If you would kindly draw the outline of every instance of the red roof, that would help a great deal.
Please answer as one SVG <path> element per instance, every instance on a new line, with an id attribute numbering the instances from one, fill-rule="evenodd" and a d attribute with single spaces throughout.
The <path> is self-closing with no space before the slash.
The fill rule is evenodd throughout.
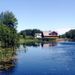
<path id="1" fill-rule="evenodd" d="M 47 31 L 43 32 L 43 35 L 48 37 L 49 36 L 58 36 L 58 33 L 54 31 L 50 32 L 52 31 Z"/>

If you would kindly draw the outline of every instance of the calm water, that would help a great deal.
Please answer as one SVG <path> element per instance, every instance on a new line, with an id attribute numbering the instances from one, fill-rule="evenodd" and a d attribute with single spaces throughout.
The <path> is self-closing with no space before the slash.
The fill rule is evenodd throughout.
<path id="1" fill-rule="evenodd" d="M 21 45 L 16 50 L 12 50 L 11 54 L 9 50 L 6 51 L 6 50 L 3 52 L 0 51 L 1 52 L 0 55 L 1 55 L 0 60 L 0 69 L 1 67 L 0 75 L 75 75 L 75 43 L 73 42 L 67 42 L 62 43 L 54 43 L 40 44 L 34 43 L 36 44 L 30 44 L 26 46 L 25 44 Z M 7 62 L 3 62 L 3 58 L 5 61 Z M 8 61 L 7 59 L 8 57 Z"/>

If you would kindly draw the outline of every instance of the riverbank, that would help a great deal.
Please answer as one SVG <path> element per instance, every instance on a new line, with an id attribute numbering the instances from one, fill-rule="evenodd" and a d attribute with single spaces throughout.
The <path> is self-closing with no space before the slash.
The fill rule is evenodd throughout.
<path id="1" fill-rule="evenodd" d="M 56 39 L 49 38 L 39 39 L 35 38 L 31 39 L 31 38 L 26 39 L 24 38 L 20 38 L 19 43 L 18 41 L 19 44 L 28 43 L 35 43 L 48 42 L 56 42 Z"/>

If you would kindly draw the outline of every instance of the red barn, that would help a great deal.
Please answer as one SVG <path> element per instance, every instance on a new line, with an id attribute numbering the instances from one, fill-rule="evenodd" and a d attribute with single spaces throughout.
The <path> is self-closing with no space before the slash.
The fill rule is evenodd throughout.
<path id="1" fill-rule="evenodd" d="M 43 37 L 46 38 L 58 38 L 58 33 L 54 31 L 44 31 L 43 33 Z"/>

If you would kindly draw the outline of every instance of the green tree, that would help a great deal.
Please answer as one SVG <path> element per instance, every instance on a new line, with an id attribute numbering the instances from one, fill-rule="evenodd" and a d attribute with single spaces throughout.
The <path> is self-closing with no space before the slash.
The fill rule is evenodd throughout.
<path id="1" fill-rule="evenodd" d="M 65 36 L 70 39 L 75 40 L 75 29 L 73 30 L 69 30 L 71 31 L 66 32 Z"/>
<path id="2" fill-rule="evenodd" d="M 2 12 L 0 15 L 0 40 L 2 44 L 2 45 L 7 46 L 14 46 L 16 44 L 17 40 L 17 29 L 16 31 L 17 24 L 17 20 L 12 12 L 6 11 L 7 12 Z"/>
<path id="3" fill-rule="evenodd" d="M 32 33 L 33 38 L 35 35 L 35 33 L 42 33 L 42 31 L 38 29 L 34 29 L 33 28 Z"/>
<path id="4" fill-rule="evenodd" d="M 18 23 L 16 18 L 12 12 L 6 11 L 7 12 L 2 12 L 0 15 L 0 19 L 1 23 L 5 24 L 6 25 L 9 27 L 16 28 L 18 26 L 16 26 Z"/>
<path id="5" fill-rule="evenodd" d="M 75 41 L 75 29 L 73 29 L 69 31 L 62 35 L 60 35 L 60 38 L 66 38 L 72 41 Z"/>
<path id="6" fill-rule="evenodd" d="M 36 33 L 42 33 L 42 31 L 38 29 L 27 29 L 20 32 L 20 34 L 24 36 L 33 36 L 34 38 L 35 34 Z"/>

